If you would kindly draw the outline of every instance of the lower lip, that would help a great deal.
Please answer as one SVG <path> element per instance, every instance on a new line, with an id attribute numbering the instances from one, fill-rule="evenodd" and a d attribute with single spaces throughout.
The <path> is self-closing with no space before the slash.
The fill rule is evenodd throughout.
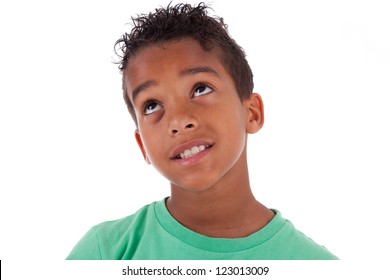
<path id="1" fill-rule="evenodd" d="M 185 166 L 192 165 L 197 163 L 204 157 L 209 153 L 212 148 L 212 146 L 208 148 L 189 158 L 173 159 L 174 161 L 175 162 L 181 165 Z"/>

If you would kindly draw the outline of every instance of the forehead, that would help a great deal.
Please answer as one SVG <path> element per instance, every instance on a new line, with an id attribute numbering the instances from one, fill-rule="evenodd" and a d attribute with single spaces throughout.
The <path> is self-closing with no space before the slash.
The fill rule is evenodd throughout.
<path id="1" fill-rule="evenodd" d="M 124 72 L 126 85 L 128 92 L 131 98 L 131 91 L 140 84 L 152 80 L 161 79 L 165 76 L 174 74 L 178 75 L 184 70 L 199 67 L 209 67 L 216 71 L 219 75 L 223 76 L 227 74 L 225 69 L 221 62 L 220 50 L 216 47 L 206 51 L 195 39 L 183 39 L 179 41 L 170 41 L 159 44 L 155 44 L 144 48 L 142 50 L 129 60 L 128 64 Z"/>
<path id="2" fill-rule="evenodd" d="M 166 41 L 165 42 L 152 44 L 143 48 L 137 52 L 135 56 L 130 59 L 128 64 L 126 68 L 129 69 L 133 67 L 138 67 L 142 64 L 157 62 L 156 59 L 161 60 L 169 60 L 173 63 L 176 60 L 183 60 L 186 62 L 194 62 L 200 58 L 215 60 L 219 62 L 220 54 L 221 53 L 218 47 L 211 47 L 206 50 L 201 46 L 199 42 L 194 39 L 188 38 L 178 40 Z"/>

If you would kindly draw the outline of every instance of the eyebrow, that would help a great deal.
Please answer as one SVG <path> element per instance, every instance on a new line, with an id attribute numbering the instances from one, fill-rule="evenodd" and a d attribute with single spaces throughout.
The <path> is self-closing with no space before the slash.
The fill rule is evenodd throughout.
<path id="1" fill-rule="evenodd" d="M 153 80 L 149 80 L 141 84 L 135 88 L 132 92 L 133 102 L 135 102 L 135 100 L 140 93 L 150 87 L 156 84 L 157 83 Z"/>
<path id="2" fill-rule="evenodd" d="M 209 73 L 219 78 L 221 78 L 220 77 L 217 71 L 210 67 L 206 66 L 202 66 L 200 67 L 189 68 L 182 70 L 179 74 L 179 76 L 194 75 L 198 74 L 199 73 Z M 141 84 L 135 88 L 132 92 L 133 101 L 134 103 L 136 99 L 139 94 L 143 91 L 154 85 L 158 83 L 154 80 L 150 80 Z"/>
<path id="3" fill-rule="evenodd" d="M 210 67 L 206 66 L 201 66 L 203 67 L 198 67 L 185 69 L 180 72 L 180 76 L 188 75 L 192 75 L 200 73 L 208 73 L 212 74 L 217 77 L 219 77 L 219 75 L 217 71 Z"/>

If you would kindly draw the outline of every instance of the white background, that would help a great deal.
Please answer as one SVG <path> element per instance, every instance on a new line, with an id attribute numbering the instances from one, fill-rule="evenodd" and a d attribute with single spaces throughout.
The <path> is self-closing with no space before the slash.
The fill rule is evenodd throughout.
<path id="1" fill-rule="evenodd" d="M 256 197 L 267 206 L 277 209 L 299 229 L 342 259 L 354 260 L 386 258 L 389 249 L 387 220 L 390 209 L 386 190 L 390 187 L 389 109 L 390 78 L 390 10 L 383 1 L 252 1 L 246 0 L 232 1 L 210 0 L 216 14 L 224 18 L 233 37 L 246 51 L 255 76 L 255 91 L 262 95 L 265 106 L 265 126 L 259 133 L 249 137 L 249 152 L 251 183 Z M 130 29 L 130 17 L 168 3 L 168 1 L 69 1 L 2 1 L 0 9 L 0 216 L 0 260 L 17 260 L 21 258 L 63 260 L 86 231 L 96 223 L 129 215 L 144 205 L 169 195 L 169 184 L 153 168 L 144 163 L 133 136 L 135 127 L 122 99 L 120 72 L 114 62 L 117 58 L 112 47 L 122 33 Z"/>

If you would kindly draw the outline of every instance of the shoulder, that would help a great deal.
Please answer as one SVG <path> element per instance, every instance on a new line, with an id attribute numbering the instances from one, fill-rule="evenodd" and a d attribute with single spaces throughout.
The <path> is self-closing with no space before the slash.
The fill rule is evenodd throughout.
<path id="1" fill-rule="evenodd" d="M 147 229 L 150 220 L 154 218 L 154 203 L 152 203 L 143 207 L 133 214 L 119 219 L 103 222 L 92 227 L 75 246 L 67 258 L 79 260 L 84 259 L 88 260 L 99 259 L 121 259 L 121 252 L 126 248 L 131 247 L 132 244 L 136 244 L 143 234 Z"/>
<path id="2" fill-rule="evenodd" d="M 285 220 L 285 224 L 280 230 L 274 237 L 278 240 L 279 244 L 283 244 L 281 249 L 283 252 L 283 259 L 315 260 L 322 260 L 339 259 L 334 255 L 324 246 L 320 245 L 300 231 L 296 229 L 292 223 L 288 220 Z"/>
<path id="3" fill-rule="evenodd" d="M 114 236 L 122 234 L 130 229 L 135 228 L 138 230 L 142 230 L 145 224 L 144 221 L 148 219 L 154 212 L 153 208 L 155 203 L 146 205 L 133 214 L 119 219 L 103 222 L 99 224 L 94 226 L 93 228 L 97 234 L 102 235 L 102 234 L 107 235 Z"/>

